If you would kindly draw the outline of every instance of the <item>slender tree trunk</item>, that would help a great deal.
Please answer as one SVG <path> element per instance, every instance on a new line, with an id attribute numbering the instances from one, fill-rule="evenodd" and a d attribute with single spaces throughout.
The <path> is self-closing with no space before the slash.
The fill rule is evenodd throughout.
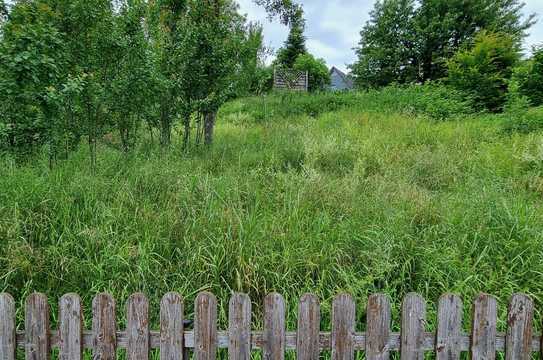
<path id="1" fill-rule="evenodd" d="M 207 113 L 206 113 L 204 117 L 204 140 L 206 145 L 211 145 L 213 141 L 213 135 L 214 129 L 217 113 L 217 111 L 212 111 Z"/>
<path id="2" fill-rule="evenodd" d="M 161 146 L 166 147 L 170 146 L 171 140 L 171 126 L 169 110 L 169 105 L 162 101 L 161 108 L 161 116 L 160 120 L 161 126 L 161 136 L 160 140 Z"/>
<path id="3" fill-rule="evenodd" d="M 185 151 L 187 150 L 189 145 L 191 128 L 190 127 L 190 115 L 186 115 L 184 119 L 183 120 L 184 124 L 183 143 L 183 151 Z"/>

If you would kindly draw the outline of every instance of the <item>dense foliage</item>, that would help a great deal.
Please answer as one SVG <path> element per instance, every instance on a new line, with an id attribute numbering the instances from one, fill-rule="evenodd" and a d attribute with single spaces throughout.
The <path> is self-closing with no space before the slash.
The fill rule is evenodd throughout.
<path id="1" fill-rule="evenodd" d="M 472 48 L 458 52 L 448 63 L 448 80 L 450 84 L 458 89 L 470 94 L 475 101 L 477 105 L 490 111 L 501 111 L 507 99 L 508 84 L 512 74 L 513 68 L 520 58 L 519 51 L 512 37 L 505 34 L 497 34 L 481 32 L 476 37 Z"/>
<path id="2" fill-rule="evenodd" d="M 308 76 L 308 89 L 310 92 L 326 90 L 330 84 L 331 79 L 330 72 L 328 68 L 324 59 L 316 59 L 313 55 L 309 54 L 302 54 L 297 57 L 292 68 L 299 71 L 307 72 Z"/>
<path id="3" fill-rule="evenodd" d="M 358 60 L 351 68 L 359 86 L 364 87 L 384 86 L 392 83 L 421 82 L 440 79 L 447 75 L 447 62 L 463 47 L 472 42 L 481 30 L 509 34 L 518 46 L 526 31 L 533 23 L 534 14 L 523 20 L 522 13 L 524 4 L 518 0 L 474 0 L 470 1 L 454 0 L 378 0 L 371 14 L 371 18 L 361 32 L 360 46 L 356 49 Z"/>
<path id="4" fill-rule="evenodd" d="M 179 123 L 184 125 L 184 148 L 188 147 L 192 134 L 196 133 L 195 142 L 211 143 L 217 110 L 229 98 L 257 91 L 262 81 L 256 78 L 263 51 L 262 28 L 246 21 L 238 12 L 238 6 L 231 0 L 185 1 L 158 0 L 146 1 L 75 0 L 67 2 L 60 0 L 20 0 L 11 4 L 1 25 L 0 52 L 0 96 L 2 108 L 0 123 L 1 147 L 21 154 L 32 153 L 47 145 L 51 165 L 60 157 L 64 158 L 83 140 L 87 140 L 92 167 L 96 165 L 97 141 L 104 141 L 126 152 L 133 148 L 145 127 L 152 139 L 158 130 L 162 146 L 170 145 L 173 128 Z M 274 11 L 291 5 L 284 3 Z"/>
<path id="5" fill-rule="evenodd" d="M 522 63 L 515 71 L 513 77 L 515 84 L 518 88 L 520 95 L 527 97 L 530 101 L 531 105 L 536 106 L 543 105 L 543 47 L 536 47 L 534 49 L 532 58 Z"/>

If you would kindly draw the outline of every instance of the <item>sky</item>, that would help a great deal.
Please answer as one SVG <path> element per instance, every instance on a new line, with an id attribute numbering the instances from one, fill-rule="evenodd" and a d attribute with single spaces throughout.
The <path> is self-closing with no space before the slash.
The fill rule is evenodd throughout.
<path id="1" fill-rule="evenodd" d="M 329 67 L 334 66 L 342 70 L 346 70 L 347 66 L 355 61 L 355 55 L 352 48 L 356 46 L 360 39 L 359 33 L 363 26 L 369 18 L 369 13 L 373 7 L 374 0 L 302 0 L 298 2 L 303 4 L 306 21 L 306 27 L 307 47 L 310 52 L 317 57 L 325 59 Z M 270 22 L 264 10 L 254 4 L 252 0 L 238 0 L 241 13 L 247 14 L 248 20 L 260 22 L 264 27 L 265 44 L 275 50 L 281 47 L 288 35 L 288 28 L 282 25 L 276 20 Z M 543 0 L 525 0 L 526 4 L 523 12 L 527 15 L 535 12 L 540 20 L 529 30 L 530 35 L 525 42 L 525 48 L 530 49 L 532 45 L 543 44 Z"/>

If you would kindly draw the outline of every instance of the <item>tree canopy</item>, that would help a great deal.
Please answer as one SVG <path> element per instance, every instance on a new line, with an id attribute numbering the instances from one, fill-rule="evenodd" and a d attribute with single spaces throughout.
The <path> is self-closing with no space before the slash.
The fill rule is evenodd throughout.
<path id="1" fill-rule="evenodd" d="M 403 83 L 415 81 L 423 82 L 443 78 L 447 73 L 447 61 L 464 46 L 472 44 L 478 33 L 483 30 L 511 35 L 514 42 L 519 44 L 526 34 L 526 30 L 534 23 L 534 14 L 524 18 L 522 12 L 524 4 L 519 0 L 378 0 L 371 14 L 371 18 L 361 31 L 361 39 L 356 51 L 358 59 L 351 67 L 359 86 L 366 87 L 376 87 L 394 83 Z"/>

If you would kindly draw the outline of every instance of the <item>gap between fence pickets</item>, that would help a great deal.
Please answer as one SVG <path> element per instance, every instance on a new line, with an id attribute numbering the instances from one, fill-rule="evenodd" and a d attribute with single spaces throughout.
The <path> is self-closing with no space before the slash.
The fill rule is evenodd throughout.
<path id="1" fill-rule="evenodd" d="M 391 333 L 387 343 L 389 351 L 400 351 L 400 333 Z M 324 351 L 331 350 L 331 333 L 327 332 L 321 332 L 319 336 L 320 340 L 320 350 Z M 435 350 L 435 333 L 425 332 L 423 348 L 424 351 L 431 351 Z M 263 342 L 263 332 L 254 330 L 251 334 L 251 344 L 253 349 L 261 349 Z M 358 351 L 364 351 L 366 347 L 366 337 L 365 333 L 356 333 L 354 340 L 354 348 Z M 286 332 L 286 350 L 296 350 L 297 341 L 297 336 L 296 332 Z M 228 348 L 229 340 L 228 331 L 218 331 L 217 344 L 218 348 Z M 155 349 L 160 349 L 160 331 L 150 331 L 150 348 Z M 93 332 L 87 330 L 83 332 L 83 345 L 85 349 L 93 349 Z M 127 336 L 125 331 L 117 331 L 117 347 L 123 349 L 127 349 Z M 194 348 L 194 331 L 184 331 L 184 342 L 185 348 Z M 505 351 L 505 333 L 498 333 L 496 337 L 496 351 Z M 541 344 L 541 334 L 536 334 L 532 336 L 531 348 L 532 352 L 539 352 Z M 464 333 L 461 337 L 460 347 L 462 351 L 469 351 L 470 343 L 470 338 L 468 334 Z M 58 331 L 50 331 L 50 343 L 52 347 L 58 347 L 59 341 Z M 22 331 L 17 331 L 17 346 L 24 349 L 25 343 L 25 333 Z"/>

